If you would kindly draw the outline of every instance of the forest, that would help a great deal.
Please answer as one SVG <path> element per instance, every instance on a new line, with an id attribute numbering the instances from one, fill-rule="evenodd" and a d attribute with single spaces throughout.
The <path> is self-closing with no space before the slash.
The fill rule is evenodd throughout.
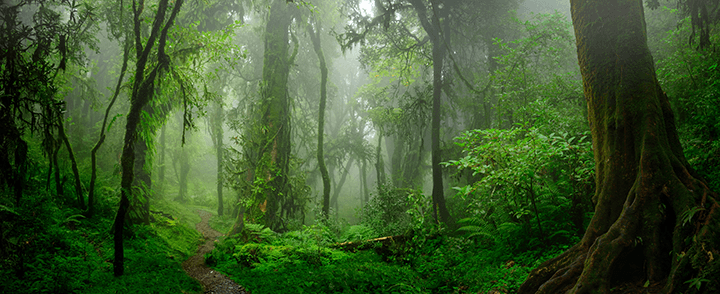
<path id="1" fill-rule="evenodd" d="M 720 25 L 720 0 L 4 0 L 0 5 L 0 293 L 572 293 L 720 293 Z"/>

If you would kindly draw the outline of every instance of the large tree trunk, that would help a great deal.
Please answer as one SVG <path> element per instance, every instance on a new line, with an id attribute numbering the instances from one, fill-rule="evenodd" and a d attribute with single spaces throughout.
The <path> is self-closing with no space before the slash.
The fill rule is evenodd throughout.
<path id="1" fill-rule="evenodd" d="M 255 221 L 262 216 L 266 226 L 272 229 L 280 228 L 281 222 L 276 218 L 284 197 L 289 197 L 288 178 L 290 151 L 290 104 L 287 85 L 290 67 L 297 53 L 297 45 L 290 55 L 288 29 L 293 19 L 286 1 L 272 0 L 270 11 L 265 33 L 263 68 L 261 87 L 261 100 L 258 104 L 258 108 L 253 110 L 256 117 L 257 124 L 249 127 L 249 149 L 245 151 L 248 158 L 253 159 L 250 165 L 252 180 L 248 181 L 252 186 L 251 193 L 253 205 L 245 208 L 245 212 L 239 214 L 231 234 L 239 232 L 243 225 L 243 218 L 247 216 L 249 221 Z"/>
<path id="2" fill-rule="evenodd" d="M 613 287 L 627 283 L 641 285 L 648 280 L 650 288 L 662 288 L 661 293 L 717 293 L 720 263 L 714 261 L 718 256 L 719 229 L 717 197 L 693 173 L 683 155 L 670 105 L 655 76 L 653 60 L 647 46 L 642 0 L 625 1 L 573 0 L 571 5 L 580 65 L 588 107 L 596 165 L 595 214 L 582 240 L 566 252 L 544 263 L 532 272 L 520 289 L 519 293 L 609 293 Z M 693 281 L 700 282 L 699 291 Z"/>
<path id="3" fill-rule="evenodd" d="M 292 19 L 285 1 L 273 0 L 265 34 L 265 48 L 263 64 L 263 71 L 262 108 L 264 112 L 262 122 L 267 131 L 264 135 L 265 149 L 261 158 L 265 163 L 260 163 L 261 172 L 256 172 L 256 177 L 263 177 L 267 185 L 266 189 L 261 189 L 266 202 L 265 225 L 272 229 L 278 228 L 279 223 L 276 218 L 281 198 L 288 196 L 287 178 L 289 169 L 290 141 L 290 124 L 289 101 L 287 85 L 291 61 L 288 55 L 289 45 L 288 30 Z"/>

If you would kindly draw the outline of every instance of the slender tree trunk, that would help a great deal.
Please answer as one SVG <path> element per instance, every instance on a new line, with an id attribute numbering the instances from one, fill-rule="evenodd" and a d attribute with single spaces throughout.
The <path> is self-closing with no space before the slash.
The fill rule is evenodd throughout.
<path id="1" fill-rule="evenodd" d="M 181 152 L 179 160 L 179 179 L 178 184 L 179 188 L 178 195 L 174 200 L 185 204 L 188 200 L 188 176 L 190 170 L 190 166 L 189 155 L 186 147 L 183 145 Z"/>
<path id="2" fill-rule="evenodd" d="M 377 132 L 378 140 L 378 144 L 376 147 L 376 165 L 375 163 L 376 171 L 376 177 L 377 191 L 381 191 L 383 186 L 385 185 L 385 170 L 383 158 L 381 152 L 382 141 L 383 135 L 382 127 L 379 127 Z"/>
<path id="3" fill-rule="evenodd" d="M 350 157 L 347 164 L 343 170 L 343 173 L 339 182 L 335 185 L 335 189 L 332 197 L 330 202 L 331 206 L 334 206 L 336 211 L 336 218 L 339 214 L 338 210 L 339 206 L 338 200 L 341 189 L 343 187 L 346 180 L 351 167 L 354 161 L 354 157 Z"/>
<path id="4" fill-rule="evenodd" d="M 91 151 L 91 178 L 89 186 L 88 203 L 88 208 L 86 216 L 89 218 L 93 217 L 95 206 L 95 189 L 94 189 L 97 178 L 97 152 L 103 144 L 106 137 L 105 131 L 110 111 L 116 100 L 119 95 L 123 80 L 125 75 L 130 54 L 130 46 L 131 42 L 125 40 L 123 55 L 123 62 L 121 68 L 120 75 L 117 82 L 113 96 L 105 111 L 105 112 L 99 138 L 97 142 Z"/>
<path id="5" fill-rule="evenodd" d="M 22 196 L 25 183 L 25 179 L 27 170 L 27 158 L 28 146 L 26 142 L 21 138 L 19 138 L 16 143 L 14 161 L 15 167 L 12 172 L 12 185 L 16 203 L 16 207 L 20 207 L 20 203 Z"/>
<path id="6" fill-rule="evenodd" d="M 166 147 L 166 134 L 167 124 L 164 124 L 161 129 L 160 137 L 159 139 L 160 157 L 158 165 L 158 180 L 155 186 L 157 188 L 156 195 L 159 197 L 164 197 L 164 193 L 167 186 L 165 182 L 165 178 L 166 166 L 165 167 L 167 150 Z"/>
<path id="7" fill-rule="evenodd" d="M 76 161 L 74 152 L 71 145 L 65 132 L 64 121 L 64 115 L 59 111 L 58 122 L 58 129 L 59 135 L 65 145 L 68 152 L 69 158 L 71 162 L 71 168 L 73 172 L 74 180 L 75 184 L 76 196 L 78 207 L 83 210 L 86 209 L 82 189 L 79 172 Z"/>
<path id="8" fill-rule="evenodd" d="M 222 217 L 224 208 L 223 197 L 223 126 L 224 116 L 222 98 L 214 103 L 212 117 L 209 118 L 208 123 L 208 133 L 210 134 L 216 154 L 216 166 L 217 170 L 216 177 L 216 186 L 218 201 L 218 215 Z"/>
<path id="9" fill-rule="evenodd" d="M 217 107 L 218 109 L 215 128 L 216 138 L 216 146 L 217 166 L 217 181 L 218 211 L 218 215 L 222 217 L 224 208 L 223 207 L 223 128 L 222 124 L 224 115 L 223 112 L 223 107 L 221 103 L 218 103 Z"/>
<path id="10" fill-rule="evenodd" d="M 133 0 L 134 25 L 136 52 L 137 56 L 135 76 L 131 98 L 131 106 L 126 119 L 127 123 L 121 160 L 122 171 L 121 186 L 121 199 L 114 223 L 114 245 L 115 249 L 113 266 L 115 276 L 120 276 L 124 274 L 124 263 L 123 230 L 126 216 L 130 203 L 132 192 L 134 161 L 134 146 L 137 139 L 137 130 L 140 120 L 141 111 L 151 98 L 154 90 L 154 83 L 159 71 L 168 67 L 169 57 L 164 53 L 168 29 L 173 23 L 183 3 L 183 0 L 176 0 L 170 16 L 166 22 L 164 22 L 169 0 L 160 0 L 150 34 L 145 46 L 141 42 L 140 27 L 142 22 L 140 15 L 144 7 L 138 7 L 138 3 Z M 158 50 L 157 54 L 159 62 L 147 76 L 144 74 L 150 51 L 158 38 Z M 158 34 L 162 25 L 162 31 Z M 139 5 L 143 5 L 142 1 Z"/>
<path id="11" fill-rule="evenodd" d="M 625 284 L 649 285 L 651 293 L 716 293 L 720 288 L 719 280 L 720 264 L 716 261 L 720 236 L 720 222 L 717 195 L 695 176 L 683 154 L 670 105 L 656 78 L 652 57 L 647 44 L 642 0 L 625 1 L 573 0 L 571 6 L 579 60 L 588 107 L 596 165 L 595 214 L 582 240 L 564 253 L 542 264 L 530 274 L 518 293 L 610 293 L 614 287 Z"/>
<path id="12" fill-rule="evenodd" d="M 441 222 L 446 223 L 450 221 L 450 215 L 446 207 L 444 195 L 442 168 L 440 167 L 441 158 L 440 141 L 441 99 L 443 82 L 442 77 L 443 61 L 445 57 L 446 46 L 443 42 L 443 32 L 439 18 L 443 17 L 445 12 L 436 2 L 431 1 L 432 10 L 432 14 L 428 15 L 427 10 L 424 3 L 419 0 L 410 0 L 411 3 L 418 14 L 422 26 L 429 36 L 432 44 L 433 76 L 433 103 L 431 129 L 431 160 L 433 184 L 432 196 L 433 204 L 433 215 L 436 222 Z"/>
<path id="13" fill-rule="evenodd" d="M 363 203 L 366 204 L 369 202 L 369 194 L 367 182 L 367 160 L 363 159 L 362 164 L 360 168 L 361 179 L 361 188 L 363 193 L 364 201 Z"/>
<path id="14" fill-rule="evenodd" d="M 60 141 L 56 140 L 55 148 L 52 154 L 52 161 L 55 168 L 54 173 L 55 182 L 56 190 L 56 195 L 61 198 L 64 194 L 63 181 L 61 181 L 60 170 L 60 168 L 58 162 L 58 154 L 62 146 L 56 141 Z"/>
<path id="15" fill-rule="evenodd" d="M 318 139 L 316 156 L 318 161 L 318 165 L 320 170 L 323 184 L 323 202 L 322 209 L 323 217 L 327 220 L 329 216 L 330 196 L 330 180 L 327 168 L 325 164 L 324 155 L 324 134 L 325 112 L 327 96 L 327 81 L 328 71 L 324 55 L 320 41 L 320 35 L 321 27 L 319 21 L 316 18 L 314 23 L 316 27 L 314 30 L 311 24 L 307 25 L 308 34 L 310 35 L 314 50 L 318 58 L 321 75 L 320 98 L 318 120 Z"/>

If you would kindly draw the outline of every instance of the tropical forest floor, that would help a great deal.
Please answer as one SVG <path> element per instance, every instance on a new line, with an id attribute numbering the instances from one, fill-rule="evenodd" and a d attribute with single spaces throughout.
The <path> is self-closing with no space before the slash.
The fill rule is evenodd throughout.
<path id="1" fill-rule="evenodd" d="M 182 263 L 182 267 L 186 271 L 188 275 L 197 280 L 202 284 L 205 291 L 204 293 L 223 294 L 244 294 L 249 293 L 244 288 L 233 281 L 223 274 L 216 271 L 208 267 L 205 263 L 204 255 L 210 252 L 214 249 L 218 237 L 223 235 L 209 226 L 209 221 L 213 214 L 206 211 L 198 209 L 197 211 L 201 218 L 201 221 L 195 225 L 196 230 L 202 234 L 206 241 L 199 246 L 195 254 Z"/>

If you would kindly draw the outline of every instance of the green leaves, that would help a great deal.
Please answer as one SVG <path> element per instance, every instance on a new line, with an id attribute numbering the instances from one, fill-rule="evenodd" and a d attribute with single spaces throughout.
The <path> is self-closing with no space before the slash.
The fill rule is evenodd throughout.
<path id="1" fill-rule="evenodd" d="M 444 163 L 447 167 L 456 167 L 459 173 L 471 171 L 475 181 L 467 185 L 453 188 L 457 191 L 456 196 L 466 203 L 466 211 L 471 217 L 470 226 L 464 226 L 459 230 L 481 234 L 500 235 L 500 239 L 511 238 L 529 241 L 524 245 L 531 244 L 531 237 L 541 234 L 533 243 L 546 238 L 552 240 L 568 240 L 577 229 L 567 226 L 570 223 L 568 209 L 576 210 L 582 219 L 582 206 L 575 206 L 579 203 L 588 202 L 593 181 L 594 162 L 588 133 L 571 134 L 567 132 L 544 134 L 537 128 L 520 126 L 507 130 L 492 129 L 466 131 L 456 139 L 456 144 L 463 148 L 464 157 Z M 540 229 L 537 218 L 542 219 L 542 227 L 552 228 L 549 232 Z"/>

